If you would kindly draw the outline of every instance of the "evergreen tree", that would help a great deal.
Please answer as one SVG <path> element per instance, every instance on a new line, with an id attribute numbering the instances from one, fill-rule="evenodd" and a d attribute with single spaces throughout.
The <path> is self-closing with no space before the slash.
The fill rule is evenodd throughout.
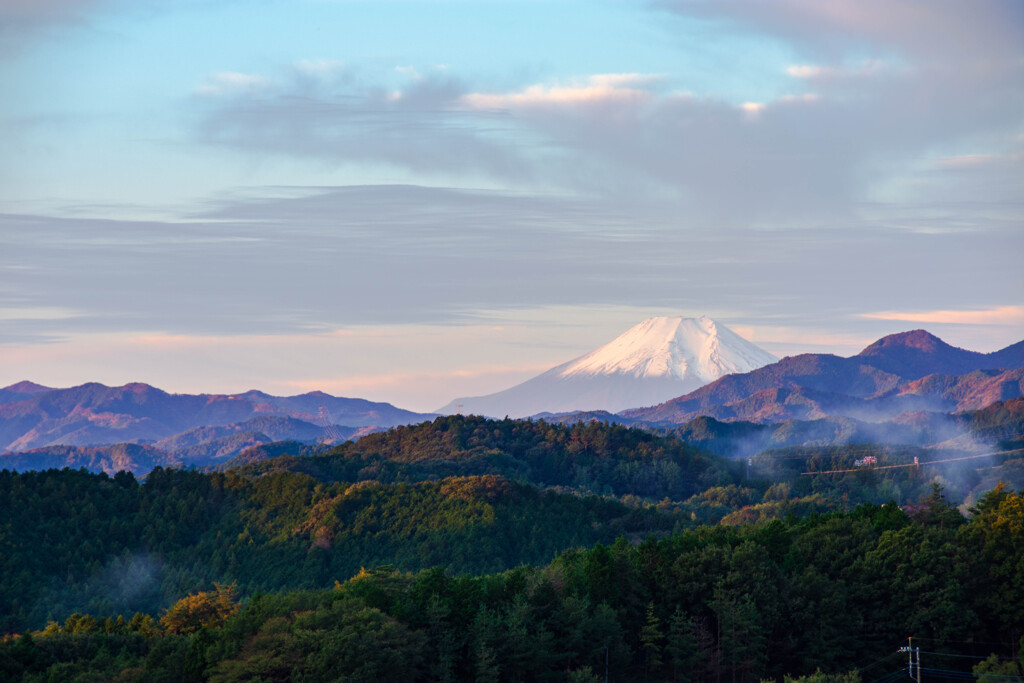
<path id="1" fill-rule="evenodd" d="M 501 672 L 501 664 L 498 657 L 497 645 L 500 635 L 501 624 L 494 612 L 485 605 L 481 605 L 474 620 L 472 627 L 472 646 L 473 668 L 475 680 L 481 683 L 499 683 Z"/>
<path id="2" fill-rule="evenodd" d="M 693 679 L 693 674 L 698 661 L 698 644 L 691 619 L 681 606 L 677 606 L 671 618 L 665 650 L 673 675 L 673 682 L 690 683 Z"/>
<path id="3" fill-rule="evenodd" d="M 647 605 L 645 623 L 640 632 L 640 638 L 641 650 L 644 662 L 645 678 L 652 673 L 656 673 L 662 667 L 662 642 L 664 637 L 660 627 L 660 620 L 656 615 L 653 600 Z"/>

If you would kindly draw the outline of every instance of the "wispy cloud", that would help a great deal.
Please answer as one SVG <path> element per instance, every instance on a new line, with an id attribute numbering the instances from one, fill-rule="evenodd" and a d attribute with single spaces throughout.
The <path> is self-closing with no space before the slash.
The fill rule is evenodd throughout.
<path id="1" fill-rule="evenodd" d="M 480 87 L 451 72 L 401 65 L 408 81 L 396 89 L 389 77 L 349 68 L 347 81 L 313 82 L 285 75 L 254 97 L 251 90 L 215 98 L 203 108 L 198 135 L 200 141 L 252 154 L 307 158 L 351 168 L 397 168 L 429 178 L 441 178 L 605 196 L 672 198 L 681 213 L 702 224 L 746 225 L 782 222 L 815 226 L 856 223 L 862 202 L 892 191 L 904 198 L 921 187 L 920 161 L 936 149 L 1019 130 L 1024 97 L 1018 85 L 1024 74 L 1024 58 L 1010 46 L 1014 31 L 1001 26 L 1006 19 L 993 10 L 963 18 L 966 32 L 994 31 L 993 45 L 970 38 L 980 51 L 969 59 L 951 61 L 941 47 L 956 26 L 916 2 L 895 3 L 896 30 L 885 23 L 886 11 L 871 2 L 870 12 L 853 3 L 810 3 L 795 0 L 781 3 L 777 16 L 756 2 L 667 4 L 680 12 L 724 18 L 785 37 L 797 52 L 821 58 L 788 66 L 795 84 L 815 88 L 745 101 L 713 94 L 670 92 L 668 76 L 638 73 L 604 73 L 498 91 Z M 841 49 L 823 48 L 813 28 L 842 37 Z M 929 178 L 927 194 L 944 196 L 937 184 L 951 179 Z M 872 44 L 883 57 L 855 58 Z M 1003 187 L 998 198 L 1004 201 L 1012 190 Z"/>
<path id="2" fill-rule="evenodd" d="M 659 76 L 644 74 L 628 73 L 624 74 L 599 74 L 590 76 L 577 83 L 569 85 L 531 85 L 519 91 L 510 93 L 470 93 L 463 96 L 460 100 L 471 108 L 488 109 L 526 108 L 552 106 L 574 106 L 616 103 L 644 103 L 654 98 L 648 88 L 659 80 Z"/>
<path id="3" fill-rule="evenodd" d="M 304 392 L 319 390 L 345 396 L 385 397 L 399 395 L 405 396 L 422 410 L 427 411 L 436 409 L 455 396 L 491 393 L 496 388 L 507 388 L 549 369 L 553 364 L 526 363 L 518 366 L 491 365 L 470 367 L 442 372 L 421 371 L 417 372 L 383 373 L 376 375 L 361 375 L 341 377 L 321 376 L 281 382 L 292 390 Z"/>
<path id="4" fill-rule="evenodd" d="M 81 313 L 69 309 L 57 307 L 5 307 L 0 309 L 0 321 L 33 321 L 56 320 L 65 320 L 79 316 Z"/>
<path id="5" fill-rule="evenodd" d="M 850 66 L 798 65 L 792 65 L 786 68 L 786 73 L 794 78 L 810 80 L 836 80 L 850 78 L 863 78 L 878 75 L 889 70 L 888 64 L 881 60 L 869 60 Z"/>
<path id="6" fill-rule="evenodd" d="M 338 60 L 326 59 L 323 58 L 319 59 L 303 59 L 295 62 L 294 67 L 297 71 L 312 74 L 328 74 L 336 72 L 344 67 L 344 63 Z"/>
<path id="7" fill-rule="evenodd" d="M 861 333 L 841 332 L 810 326 L 795 327 L 768 323 L 759 325 L 739 325 L 730 328 L 745 339 L 774 352 L 789 355 L 808 352 L 855 353 L 876 340 L 868 334 Z"/>
<path id="8" fill-rule="evenodd" d="M 731 22 L 776 36 L 799 45 L 807 52 L 830 58 L 824 63 L 840 63 L 853 45 L 871 45 L 876 55 L 896 54 L 910 60 L 926 55 L 931 59 L 951 63 L 968 61 L 1011 58 L 1019 55 L 1024 29 L 1024 6 L 1011 0 L 977 0 L 967 3 L 955 0 L 780 0 L 770 3 L 753 0 L 733 0 L 726 2 L 691 0 L 664 0 L 662 4 L 683 14 L 710 17 Z"/>
<path id="9" fill-rule="evenodd" d="M 609 340 L 650 314 L 712 315 L 779 356 L 804 351 L 855 352 L 883 334 L 906 329 L 906 321 L 862 316 L 862 311 L 945 311 L 952 302 L 983 300 L 994 288 L 1016 292 L 1022 288 L 1019 232 L 1001 230 L 940 234 L 880 229 L 813 234 L 806 230 L 725 228 L 697 233 L 681 229 L 674 204 L 403 186 L 273 188 L 218 198 L 205 211 L 167 222 L 0 216 L 0 268 L 18 264 L 16 292 L 0 287 L 0 308 L 13 309 L 0 327 L 8 383 L 27 378 L 47 384 L 147 381 L 172 390 L 241 391 L 254 386 L 283 393 L 299 386 L 354 393 L 423 410 L 435 409 L 457 395 L 485 394 L 522 381 L 539 365 L 554 366 Z M 969 348 L 1004 346 L 1019 340 L 1024 324 L 1009 322 L 976 338 L 967 324 L 947 340 Z"/>
<path id="10" fill-rule="evenodd" d="M 965 325 L 989 325 L 1012 326 L 1024 325 L 1024 306 L 1014 305 L 1009 305 L 985 309 L 965 310 L 936 310 L 917 312 L 886 311 L 860 314 L 860 317 L 868 319 L 901 321 L 919 323 L 931 323 Z"/>
<path id="11" fill-rule="evenodd" d="M 14 53 L 28 43 L 56 27 L 77 25 L 86 22 L 90 12 L 109 4 L 111 0 L 3 0 L 0 4 L 0 56 Z"/>
<path id="12" fill-rule="evenodd" d="M 812 78 L 817 77 L 826 72 L 826 68 L 824 67 L 812 65 L 794 65 L 787 68 L 787 73 L 792 76 L 798 78 Z"/>
<path id="13" fill-rule="evenodd" d="M 958 169 L 984 166 L 996 163 L 1001 160 L 1002 156 L 991 154 L 967 154 L 963 155 L 942 157 L 936 160 L 935 164 L 940 168 L 953 169 Z"/>
<path id="14" fill-rule="evenodd" d="M 372 165 L 377 168 L 398 168 L 422 174 L 474 173 L 503 178 L 524 178 L 530 174 L 529 165 L 504 143 L 501 117 L 472 115 L 460 100 L 466 92 L 465 84 L 437 69 L 418 75 L 398 90 L 382 86 L 383 76 L 374 81 L 354 67 L 340 66 L 312 72 L 307 68 L 292 68 L 273 79 L 256 80 L 236 89 L 234 80 L 206 82 L 210 94 L 221 95 L 200 103 L 199 125 L 195 132 L 199 142 L 250 154 L 308 159 L 340 165 Z"/>
<path id="15" fill-rule="evenodd" d="M 197 87 L 196 93 L 202 95 L 219 95 L 243 93 L 250 93 L 265 88 L 271 84 L 270 80 L 258 74 L 250 74 L 226 71 L 213 74 L 207 77 L 203 83 Z"/>
<path id="16" fill-rule="evenodd" d="M 0 329 L 0 344 L 35 336 L 51 339 L 100 330 L 165 330 L 138 341 L 167 347 L 196 343 L 195 336 L 310 334 L 371 324 L 428 323 L 468 324 L 484 319 L 515 320 L 497 312 L 557 306 L 545 324 L 580 324 L 577 307 L 600 306 L 583 317 L 586 322 L 609 317 L 611 307 L 717 315 L 724 308 L 742 320 L 773 313 L 789 316 L 790 326 L 813 325 L 825 309 L 836 326 L 865 311 L 947 309 L 951 302 L 982 300 L 995 288 L 1013 292 L 1021 288 L 1020 231 L 986 224 L 983 205 L 971 220 L 974 230 L 868 229 L 811 233 L 804 229 L 728 227 L 702 231 L 687 230 L 675 204 L 608 198 L 576 197 L 407 186 L 272 188 L 215 198 L 207 208 L 176 220 L 140 221 L 0 215 L 0 268 L 17 264 L 17 290 L 0 288 L 0 308 L 16 310 Z M 26 319 L 23 310 L 76 312 L 74 318 Z M 906 220 L 879 206 L 873 219 L 880 223 Z M 632 314 L 615 313 L 623 328 Z M 866 263 L 879 275 L 864 278 Z M 939 214 L 928 224 L 942 227 Z"/>
<path id="17" fill-rule="evenodd" d="M 418 80 L 422 77 L 416 68 L 411 66 L 396 66 L 395 71 L 409 78 Z"/>

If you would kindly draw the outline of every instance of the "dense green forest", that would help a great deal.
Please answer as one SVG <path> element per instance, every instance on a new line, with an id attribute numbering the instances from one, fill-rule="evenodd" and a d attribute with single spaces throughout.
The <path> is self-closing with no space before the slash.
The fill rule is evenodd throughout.
<path id="1" fill-rule="evenodd" d="M 280 457 L 251 463 L 237 471 L 251 477 L 278 470 L 303 473 L 325 482 L 372 480 L 384 482 L 432 480 L 448 476 L 493 474 L 542 487 L 615 497 L 627 501 L 700 503 L 687 509 L 703 521 L 716 521 L 738 506 L 758 503 L 767 494 L 770 500 L 810 497 L 804 504 L 849 506 L 862 502 L 910 502 L 928 493 L 932 481 L 942 483 L 948 498 L 958 503 L 991 489 L 1002 479 L 1024 487 L 1024 453 L 972 461 L 933 462 L 965 455 L 955 450 L 861 443 L 838 446 L 794 447 L 762 451 L 748 462 L 728 459 L 696 448 L 673 436 L 597 421 L 567 425 L 517 420 L 496 421 L 472 416 L 451 416 L 371 435 L 312 457 Z M 731 499 L 726 507 L 708 507 L 705 492 L 735 485 L 751 490 L 747 496 Z M 998 409 L 969 414 L 973 422 L 998 424 L 1002 435 L 1016 433 L 1001 404 Z M 858 460 L 874 456 L 879 466 L 913 463 L 916 455 L 924 465 L 915 468 L 889 469 L 866 467 L 839 474 L 807 476 L 802 473 L 854 469 Z M 997 447 L 1013 447 L 1013 441 L 1005 441 Z"/>
<path id="2" fill-rule="evenodd" d="M 155 469 L 142 483 L 126 472 L 113 477 L 81 471 L 0 472 L 0 631 L 11 634 L 0 648 L 0 679 L 7 680 L 566 680 L 590 680 L 608 668 L 615 680 L 749 681 L 823 671 L 871 680 L 899 667 L 892 655 L 908 635 L 931 639 L 930 650 L 977 658 L 933 661 L 941 669 L 968 661 L 1012 676 L 1024 623 L 1024 510 L 1024 462 L 1014 453 L 993 460 L 941 462 L 942 452 L 867 445 L 776 450 L 737 463 L 697 450 L 673 438 L 599 422 L 569 426 L 455 416 L 370 436 L 315 457 L 282 456 L 216 472 Z"/>
<path id="3" fill-rule="evenodd" d="M 495 476 L 453 477 L 436 482 L 381 484 L 376 482 L 321 484 L 307 475 L 279 472 L 258 478 L 157 469 L 141 485 L 129 474 L 107 475 L 68 470 L 21 473 L 0 472 L 0 507 L 5 510 L 0 531 L 0 632 L 36 627 L 77 610 L 104 613 L 159 610 L 196 587 L 217 581 L 236 582 L 244 594 L 265 590 L 324 587 L 365 567 L 389 563 L 406 570 L 442 565 L 455 572 L 497 572 L 523 563 L 544 564 L 566 548 L 672 531 L 679 516 L 609 500 L 540 490 Z"/>
<path id="4" fill-rule="evenodd" d="M 603 422 L 578 423 L 570 426 L 521 420 L 491 420 L 483 417 L 457 415 L 365 436 L 355 442 L 348 442 L 323 455 L 306 458 L 283 458 L 251 464 L 244 472 L 254 474 L 279 469 L 306 473 L 321 481 L 355 481 L 369 479 L 384 482 L 425 480 L 454 476 L 493 474 L 543 487 L 564 487 L 601 495 L 636 496 L 652 499 L 684 500 L 713 485 L 735 483 L 739 471 L 733 461 L 696 449 L 677 439 Z"/>
<path id="5" fill-rule="evenodd" d="M 26 636 L 8 638 L 0 648 L 0 672 L 6 680 L 43 681 L 512 680 L 600 680 L 607 666 L 612 680 L 754 681 L 816 671 L 851 672 L 844 680 L 871 680 L 903 671 L 905 656 L 896 652 L 910 634 L 926 645 L 926 668 L 964 670 L 964 662 L 994 674 L 1018 671 L 1014 655 L 1024 634 L 1024 497 L 1003 487 L 980 499 L 969 522 L 935 490 L 910 515 L 895 505 L 862 505 L 851 511 L 738 526 L 706 526 L 634 545 L 625 541 L 565 552 L 548 565 L 473 577 L 432 569 L 410 574 L 386 568 L 361 572 L 329 589 L 256 594 L 240 605 L 231 586 L 194 594 L 154 617 L 74 614 Z"/>

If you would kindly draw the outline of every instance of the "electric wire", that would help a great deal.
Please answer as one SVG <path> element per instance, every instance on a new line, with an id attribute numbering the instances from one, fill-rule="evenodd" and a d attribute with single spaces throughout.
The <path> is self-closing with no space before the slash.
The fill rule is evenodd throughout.
<path id="1" fill-rule="evenodd" d="M 949 653 L 931 652 L 922 650 L 920 654 L 927 654 L 945 657 L 955 657 L 977 659 L 987 659 L 989 656 L 969 655 Z M 1012 659 L 999 657 L 1001 660 L 1012 661 Z"/>
<path id="2" fill-rule="evenodd" d="M 844 469 L 821 471 L 814 471 L 802 472 L 801 475 L 817 475 L 834 474 L 902 468 L 926 466 L 930 465 L 981 458 L 985 458 L 1019 451 L 1020 449 L 1006 451 L 1001 451 L 983 454 L 936 460 L 926 461 L 921 461 L 917 463 L 913 463 L 894 465 L 857 467 L 850 469 Z"/>
<path id="3" fill-rule="evenodd" d="M 921 666 L 919 658 L 918 663 L 909 665 L 911 671 L 915 671 L 919 677 L 925 673 L 929 679 L 977 681 L 983 678 L 986 683 L 1024 683 L 1024 676 L 1007 674 L 982 673 Z M 893 683 L 903 677 L 915 678 L 909 672 L 907 668 L 903 668 L 872 680 L 868 683 Z M 914 650 L 920 658 L 921 654 L 931 655 L 937 657 L 956 657 L 983 660 L 989 658 L 973 655 L 925 651 L 918 648 Z M 980 644 L 999 645 L 1004 644 L 987 641 L 961 641 L 915 636 L 910 640 L 928 640 L 936 642 L 962 643 L 976 645 Z M 886 657 L 858 669 L 858 673 L 871 668 L 895 656 L 902 656 L 908 649 L 904 648 Z M 1016 661 L 1011 658 L 1006 658 L 997 655 L 1000 661 Z"/>
<path id="4" fill-rule="evenodd" d="M 927 640 L 939 643 L 954 643 L 976 645 L 995 645 L 1006 646 L 1006 642 L 972 640 L 959 640 L 944 638 L 940 638 L 921 636 L 913 636 L 913 640 Z"/>
<path id="5" fill-rule="evenodd" d="M 873 680 L 868 683 L 891 683 L 906 675 L 906 669 L 901 668 L 901 669 L 895 671 Z"/>
<path id="6" fill-rule="evenodd" d="M 896 651 L 887 656 L 877 660 L 871 663 L 857 668 L 856 670 L 859 672 L 863 672 L 869 669 L 879 665 L 894 657 L 898 656 L 902 656 L 903 652 Z"/>
<path id="7" fill-rule="evenodd" d="M 945 678 L 951 680 L 974 680 L 983 677 L 987 680 L 996 680 L 1007 683 L 1024 681 L 1024 676 L 1003 674 L 981 673 L 959 671 L 924 667 L 920 667 L 920 671 L 929 675 L 929 677 Z"/>

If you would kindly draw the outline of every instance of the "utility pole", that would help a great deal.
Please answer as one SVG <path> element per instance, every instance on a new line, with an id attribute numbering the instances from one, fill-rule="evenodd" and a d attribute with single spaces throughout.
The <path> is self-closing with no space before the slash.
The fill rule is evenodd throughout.
<path id="1" fill-rule="evenodd" d="M 907 651 L 908 657 L 908 677 L 917 682 L 915 683 L 921 683 L 920 647 L 914 648 L 912 644 L 912 637 L 908 637 L 908 647 L 900 648 L 899 652 Z M 915 665 L 914 656 L 916 653 L 916 676 L 915 673 Z"/>

